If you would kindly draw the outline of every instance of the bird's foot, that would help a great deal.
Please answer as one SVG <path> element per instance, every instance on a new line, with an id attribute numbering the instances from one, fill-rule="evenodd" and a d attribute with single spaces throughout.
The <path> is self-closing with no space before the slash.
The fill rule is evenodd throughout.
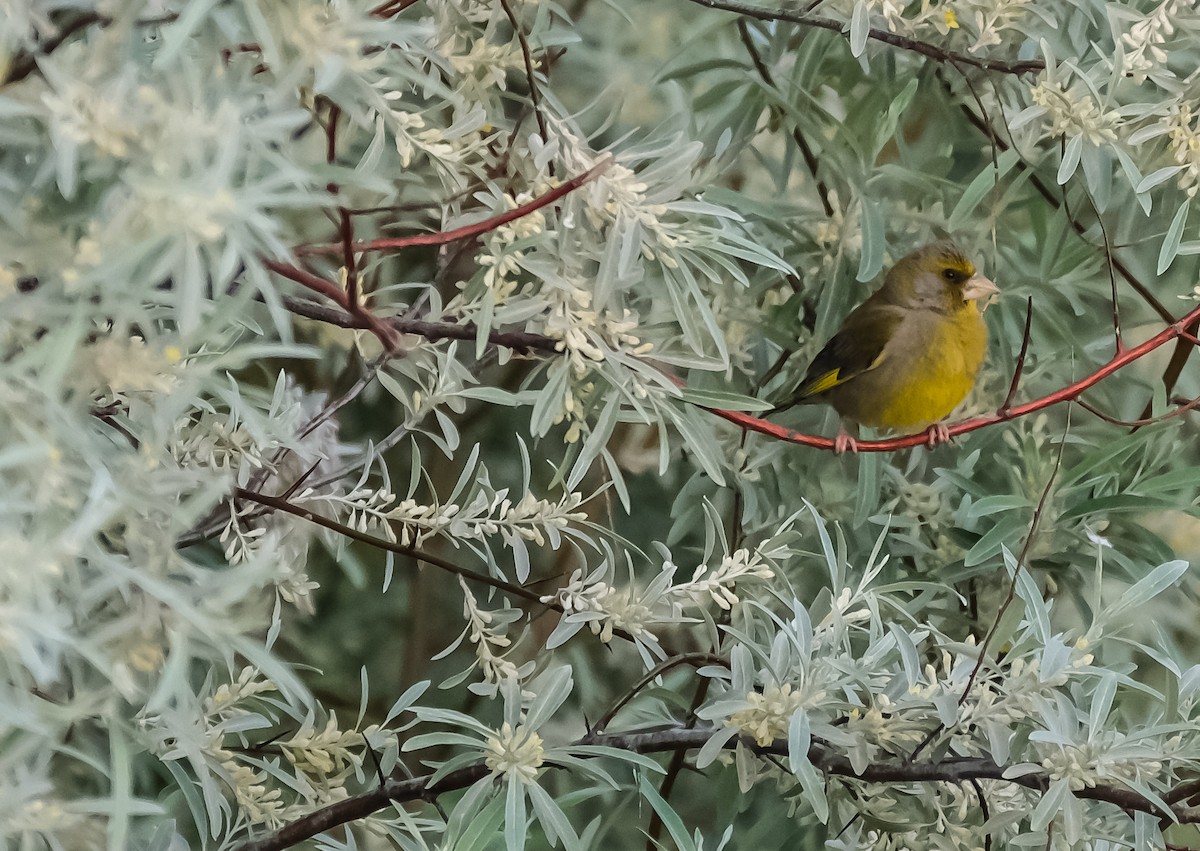
<path id="1" fill-rule="evenodd" d="M 937 423 L 930 426 L 926 432 L 926 446 L 933 447 L 941 443 L 946 443 L 950 442 L 952 438 L 948 426 L 943 423 Z"/>
<path id="2" fill-rule="evenodd" d="M 858 447 L 857 442 L 846 430 L 844 426 L 841 426 L 837 435 L 834 440 L 834 452 L 837 454 L 843 454 L 848 450 L 854 454 L 858 454 Z"/>

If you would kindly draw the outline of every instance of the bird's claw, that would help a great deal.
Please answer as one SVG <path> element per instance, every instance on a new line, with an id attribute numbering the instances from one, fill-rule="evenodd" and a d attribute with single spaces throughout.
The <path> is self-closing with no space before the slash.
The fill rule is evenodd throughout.
<path id="1" fill-rule="evenodd" d="M 941 443 L 948 443 L 952 438 L 948 426 L 943 423 L 937 423 L 930 426 L 926 432 L 926 446 L 933 447 Z"/>
<path id="2" fill-rule="evenodd" d="M 843 454 L 848 450 L 854 454 L 858 454 L 858 445 L 856 440 L 848 433 L 844 430 L 841 430 L 834 440 L 834 452 L 837 454 Z"/>

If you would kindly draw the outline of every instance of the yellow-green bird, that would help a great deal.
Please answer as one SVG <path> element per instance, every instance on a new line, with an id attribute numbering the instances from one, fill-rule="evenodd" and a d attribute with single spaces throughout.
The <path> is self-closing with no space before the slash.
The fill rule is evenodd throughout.
<path id="1" fill-rule="evenodd" d="M 987 332 L 981 309 L 998 289 L 953 242 L 943 241 L 922 247 L 899 260 L 887 274 L 880 289 L 848 315 L 836 335 L 829 340 L 814 359 L 788 405 L 828 402 L 843 419 L 871 427 L 912 432 L 929 427 L 931 443 L 950 439 L 942 421 L 972 389 L 987 349 Z M 843 425 L 834 444 L 837 451 L 857 450 Z"/>

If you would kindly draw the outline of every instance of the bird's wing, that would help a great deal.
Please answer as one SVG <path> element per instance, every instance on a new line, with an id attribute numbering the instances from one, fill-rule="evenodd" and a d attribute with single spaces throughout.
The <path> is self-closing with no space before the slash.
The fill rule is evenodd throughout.
<path id="1" fill-rule="evenodd" d="M 813 360 L 793 397 L 793 403 L 800 403 L 840 385 L 865 372 L 878 366 L 886 357 L 886 348 L 904 317 L 904 311 L 893 307 L 866 302 L 849 315 L 836 335 L 830 339 Z"/>

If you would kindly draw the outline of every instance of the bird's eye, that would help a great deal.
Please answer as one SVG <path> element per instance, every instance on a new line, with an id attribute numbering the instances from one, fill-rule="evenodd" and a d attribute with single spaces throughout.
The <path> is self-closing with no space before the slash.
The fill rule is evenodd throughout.
<path id="1" fill-rule="evenodd" d="M 942 273 L 943 278 L 950 282 L 958 282 L 961 278 L 961 273 L 956 270 L 951 268 L 946 268 Z"/>

